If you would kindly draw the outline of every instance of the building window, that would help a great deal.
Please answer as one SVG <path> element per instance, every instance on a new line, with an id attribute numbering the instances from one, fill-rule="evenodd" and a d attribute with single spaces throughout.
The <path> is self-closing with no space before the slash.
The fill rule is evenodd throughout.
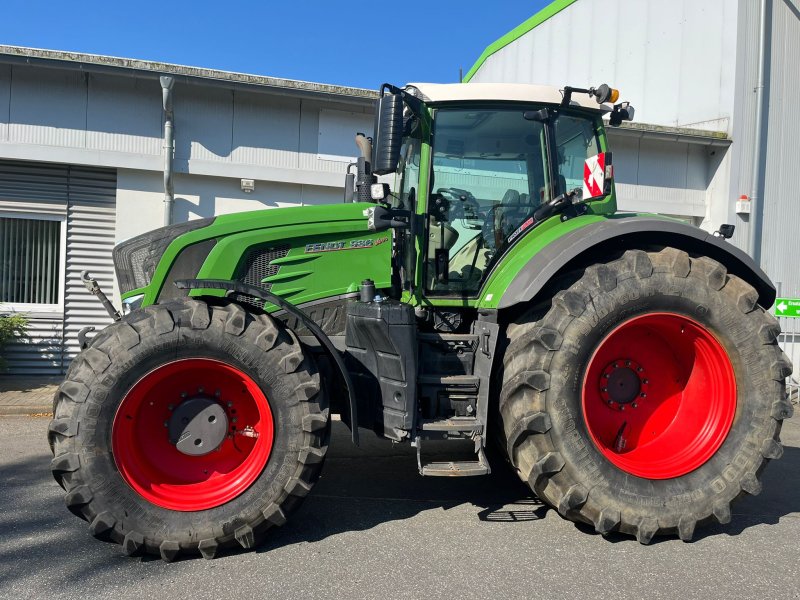
<path id="1" fill-rule="evenodd" d="M 0 215 L 0 311 L 28 311 L 59 310 L 63 305 L 63 289 L 65 222 L 62 217 L 47 215 Z"/>

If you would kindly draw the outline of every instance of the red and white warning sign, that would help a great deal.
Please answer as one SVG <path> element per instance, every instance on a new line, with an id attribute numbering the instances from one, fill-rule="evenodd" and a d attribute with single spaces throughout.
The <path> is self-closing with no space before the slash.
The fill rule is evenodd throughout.
<path id="1" fill-rule="evenodd" d="M 603 196 L 605 193 L 605 181 L 612 176 L 611 157 L 611 153 L 600 153 L 586 159 L 584 165 L 584 172 L 583 193 L 582 197 L 584 200 Z"/>

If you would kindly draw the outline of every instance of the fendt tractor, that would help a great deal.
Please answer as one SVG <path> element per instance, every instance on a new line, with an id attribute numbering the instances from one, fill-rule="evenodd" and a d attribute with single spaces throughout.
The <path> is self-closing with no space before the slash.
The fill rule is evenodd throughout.
<path id="1" fill-rule="evenodd" d="M 358 444 L 359 427 L 415 448 L 421 476 L 481 476 L 490 473 L 487 448 L 497 469 L 505 460 L 538 497 L 568 519 L 587 524 L 599 534 L 631 535 L 644 545 L 660 534 L 690 540 L 698 525 L 730 522 L 732 501 L 761 490 L 759 476 L 767 461 L 781 457 L 780 424 L 793 413 L 784 385 L 792 366 L 777 344 L 780 328 L 769 310 L 776 290 L 759 266 L 729 242 L 732 225 L 712 233 L 661 215 L 618 213 L 607 128 L 633 118 L 633 107 L 608 86 L 584 88 L 472 83 L 381 86 L 373 136 L 355 135 L 361 156 L 350 167 L 342 204 L 262 210 L 174 224 L 120 243 L 113 254 L 123 305 L 120 315 L 87 275 L 86 279 L 117 321 L 87 341 L 57 392 L 49 432 L 54 477 L 66 492 L 66 507 L 84 520 L 95 537 L 121 544 L 126 554 L 153 553 L 167 560 L 197 554 L 211 559 L 227 547 L 253 548 L 289 517 L 318 480 L 328 448 L 332 413 L 339 413 Z M 428 440 L 462 440 L 448 457 L 437 443 L 438 462 L 425 459 Z M 395 173 L 394 187 L 377 178 Z"/>

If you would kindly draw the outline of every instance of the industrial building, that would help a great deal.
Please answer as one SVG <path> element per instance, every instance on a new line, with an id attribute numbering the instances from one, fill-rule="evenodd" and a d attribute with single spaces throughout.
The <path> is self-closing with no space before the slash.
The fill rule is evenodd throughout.
<path id="1" fill-rule="evenodd" d="M 103 327 L 110 321 L 103 308 L 81 283 L 81 270 L 88 269 L 106 291 L 116 294 L 111 252 L 117 242 L 163 225 L 168 209 L 173 222 L 263 208 L 341 201 L 346 167 L 355 157 L 354 132 L 371 132 L 374 91 L 133 60 L 0 46 L 0 239 L 8 264 L 0 265 L 1 312 L 22 312 L 30 317 L 30 340 L 5 348 L 10 374 L 49 375 L 62 374 L 78 350 L 77 333 L 86 326 Z M 165 201 L 165 132 L 174 130 L 173 203 L 170 211 Z M 37 251 L 18 256 L 13 251 L 23 243 Z M 32 281 L 21 273 L 33 271 L 40 275 Z M 165 87 L 169 93 L 170 107 L 165 104 Z"/>

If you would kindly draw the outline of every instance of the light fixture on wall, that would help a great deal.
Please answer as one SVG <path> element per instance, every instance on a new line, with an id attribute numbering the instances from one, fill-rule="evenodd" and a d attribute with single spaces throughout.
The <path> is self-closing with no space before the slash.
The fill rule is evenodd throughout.
<path id="1" fill-rule="evenodd" d="M 252 179 L 241 179 L 241 190 L 246 193 L 250 193 L 254 191 L 255 187 L 255 181 Z"/>
<path id="2" fill-rule="evenodd" d="M 746 195 L 741 195 L 739 199 L 736 201 L 736 205 L 735 209 L 737 214 L 742 215 L 746 214 L 749 215 L 751 210 L 750 198 Z"/>

